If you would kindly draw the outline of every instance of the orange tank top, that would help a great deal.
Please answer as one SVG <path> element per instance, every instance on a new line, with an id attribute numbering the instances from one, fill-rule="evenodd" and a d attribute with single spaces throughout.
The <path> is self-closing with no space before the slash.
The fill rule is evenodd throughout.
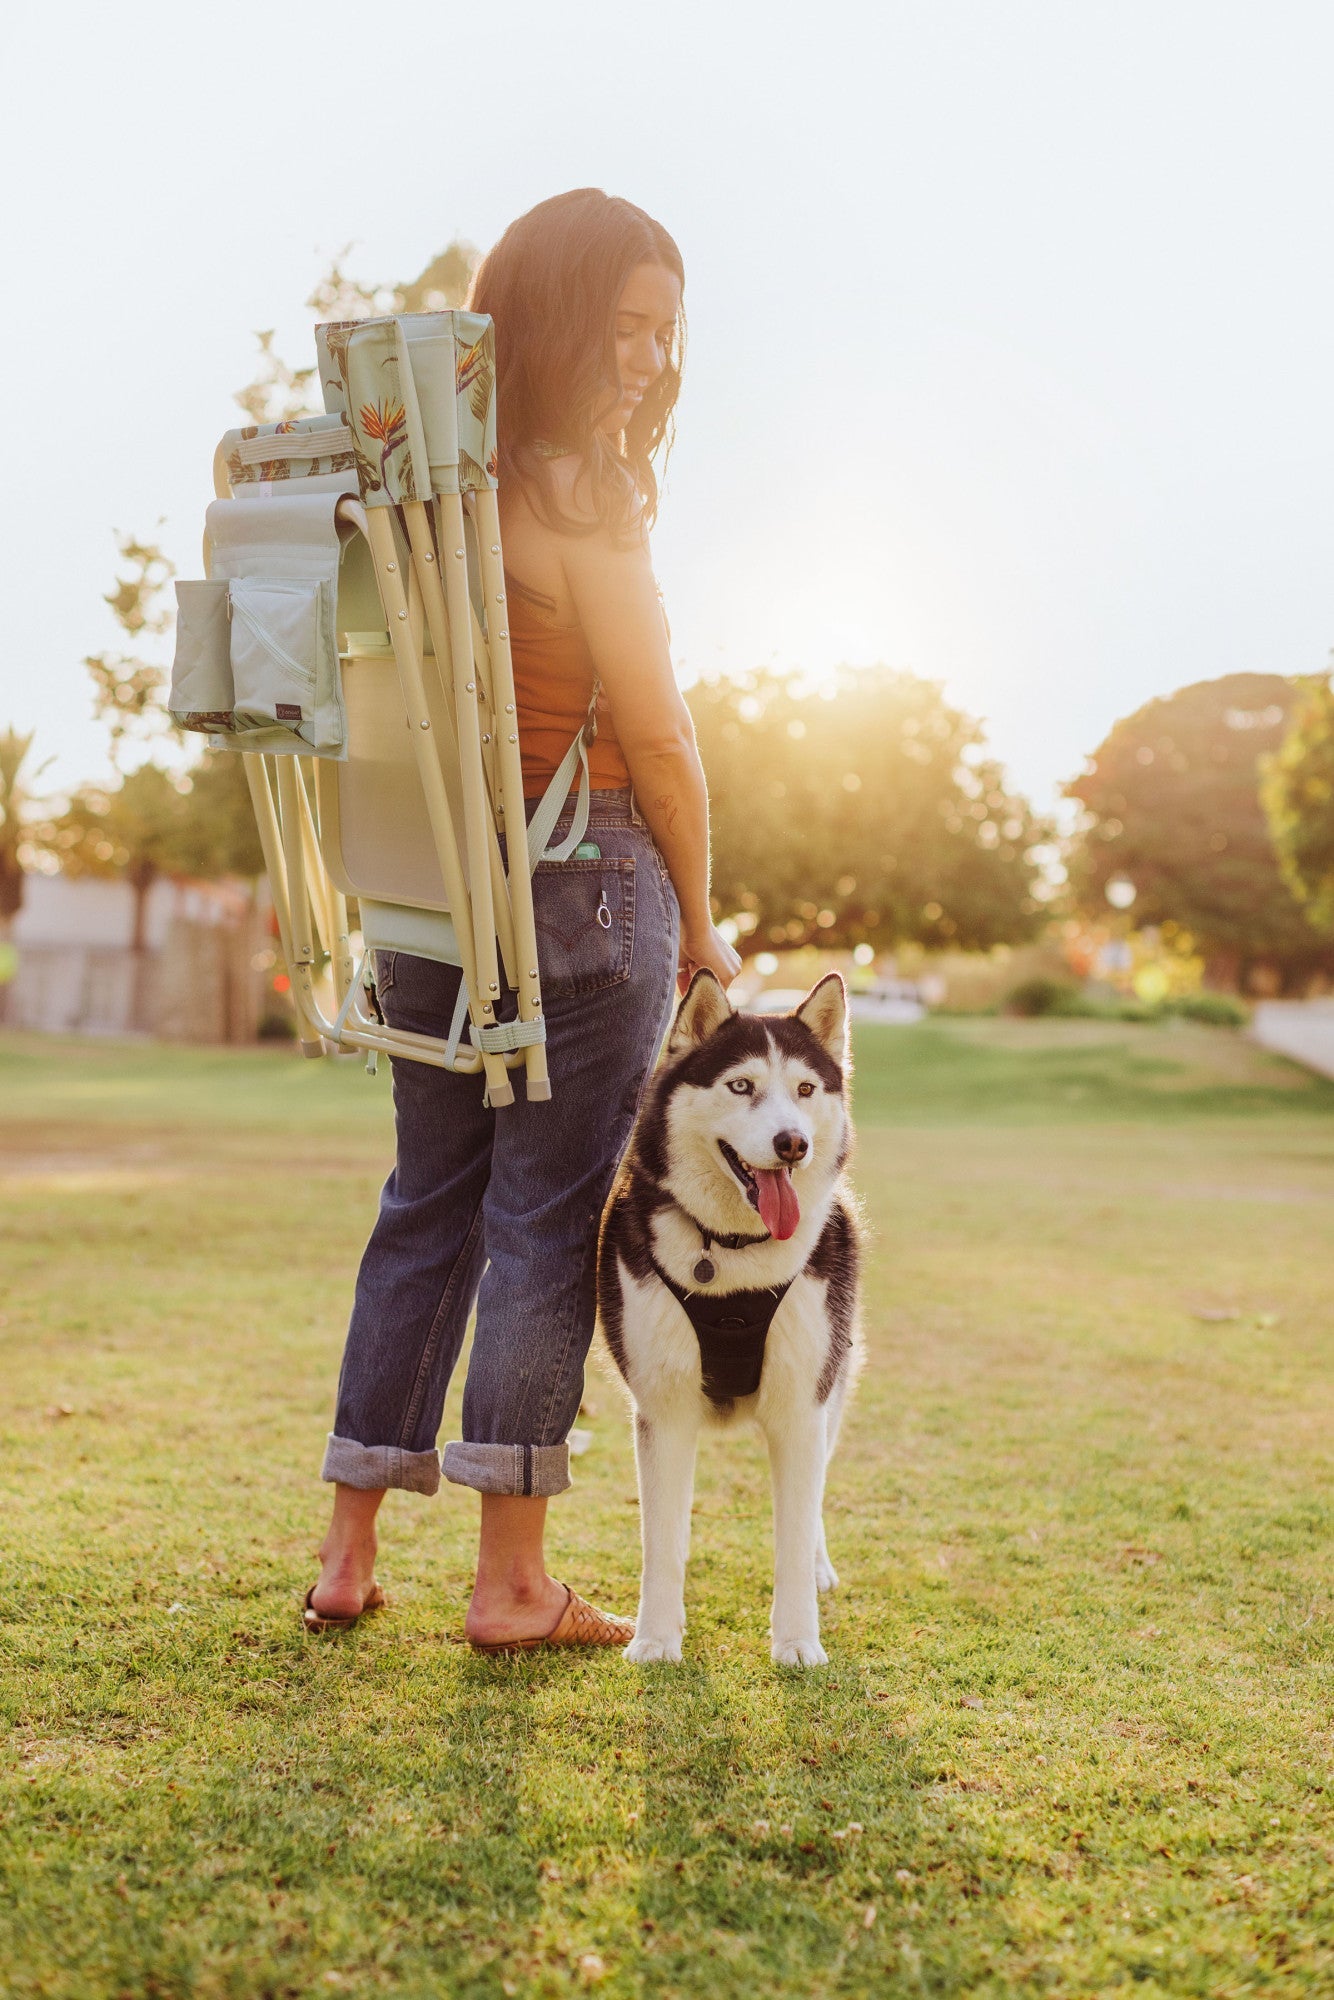
<path id="1" fill-rule="evenodd" d="M 550 617 L 549 600 L 523 586 L 507 574 L 506 592 L 525 798 L 540 798 L 586 719 L 597 677 L 582 627 L 556 625 Z M 628 788 L 631 780 L 605 698 L 597 706 L 598 733 L 589 751 L 590 783 L 593 791 Z"/>

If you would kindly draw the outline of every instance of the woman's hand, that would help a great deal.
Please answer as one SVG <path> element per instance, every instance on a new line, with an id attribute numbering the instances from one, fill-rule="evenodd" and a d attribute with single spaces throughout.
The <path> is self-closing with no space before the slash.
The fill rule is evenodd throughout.
<path id="1" fill-rule="evenodd" d="M 713 972 L 725 990 L 737 975 L 741 965 L 740 956 L 712 924 L 697 934 L 687 933 L 682 935 L 678 971 L 678 991 L 683 995 L 697 970 L 707 969 Z"/>

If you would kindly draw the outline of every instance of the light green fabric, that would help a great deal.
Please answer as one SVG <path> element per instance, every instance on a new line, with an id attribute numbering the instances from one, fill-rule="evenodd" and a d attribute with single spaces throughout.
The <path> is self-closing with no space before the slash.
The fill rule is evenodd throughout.
<path id="1" fill-rule="evenodd" d="M 447 912 L 379 901 L 361 895 L 358 900 L 363 938 L 368 949 L 400 951 L 447 965 L 460 965 L 461 958 L 454 924 Z"/>

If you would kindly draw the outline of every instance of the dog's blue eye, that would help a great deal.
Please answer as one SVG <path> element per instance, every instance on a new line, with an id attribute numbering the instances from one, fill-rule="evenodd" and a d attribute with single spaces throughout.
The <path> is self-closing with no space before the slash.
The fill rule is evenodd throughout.
<path id="1" fill-rule="evenodd" d="M 753 1084 L 748 1078 L 728 1079 L 727 1087 L 735 1094 L 746 1095 L 753 1093 Z"/>

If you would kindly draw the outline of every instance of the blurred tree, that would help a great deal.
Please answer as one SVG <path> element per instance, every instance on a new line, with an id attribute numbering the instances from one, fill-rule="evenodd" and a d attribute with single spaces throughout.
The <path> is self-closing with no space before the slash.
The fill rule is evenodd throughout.
<path id="1" fill-rule="evenodd" d="M 29 788 L 29 773 L 25 770 L 35 737 L 9 729 L 0 732 L 0 944 L 7 940 L 15 919 L 23 905 L 25 872 L 21 853 L 36 803 Z"/>
<path id="2" fill-rule="evenodd" d="M 711 796 L 714 899 L 720 913 L 738 917 L 743 952 L 811 943 L 843 948 L 865 941 L 880 948 L 907 941 L 980 949 L 1033 936 L 1045 919 L 1035 850 L 1050 833 L 1006 787 L 998 767 L 983 754 L 980 725 L 946 703 L 938 686 L 907 673 L 870 668 L 841 672 L 831 696 L 801 691 L 790 678 L 765 670 L 741 680 L 702 681 L 688 692 Z"/>
<path id="3" fill-rule="evenodd" d="M 464 304 L 480 254 L 471 244 L 456 238 L 413 280 L 393 285 L 371 284 L 351 276 L 344 268 L 350 245 L 338 254 L 305 303 L 319 321 L 360 319 L 379 314 L 446 310 Z M 257 375 L 233 397 L 251 422 L 258 424 L 280 422 L 320 412 L 322 404 L 314 365 L 293 370 L 275 351 L 273 329 L 255 334 L 260 351 Z"/>
<path id="4" fill-rule="evenodd" d="M 207 751 L 189 773 L 168 774 L 152 762 L 139 768 L 156 774 L 128 792 L 86 788 L 76 795 L 61 826 L 66 844 L 49 847 L 72 872 L 125 873 L 137 889 L 136 937 L 142 928 L 142 904 L 157 872 L 214 876 L 231 873 L 252 879 L 262 873 L 263 863 L 241 759 L 233 753 Z M 166 707 L 167 672 L 144 658 L 108 652 L 86 659 L 95 687 L 94 713 L 110 722 L 113 763 L 117 763 L 127 742 L 150 742 L 173 730 Z M 166 594 L 175 569 L 156 544 L 125 535 L 118 539 L 123 568 L 105 599 L 129 641 L 164 637 L 172 628 L 173 612 Z M 115 829 L 98 823 L 99 802 L 115 816 Z M 109 840 L 119 859 L 111 863 L 99 852 Z M 87 826 L 88 839 L 72 837 L 75 825 Z M 162 787 L 172 788 L 174 804 Z"/>
<path id="5" fill-rule="evenodd" d="M 1332 956 L 1284 881 L 1258 790 L 1260 758 L 1278 747 L 1293 698 L 1292 684 L 1278 675 L 1242 673 L 1193 684 L 1147 704 L 1117 724 L 1090 759 L 1085 773 L 1065 788 L 1085 809 L 1069 858 L 1072 892 L 1085 913 L 1106 915 L 1109 903 L 1128 909 L 1137 927 L 1173 921 L 1193 935 L 1206 957 L 1206 976 L 1213 985 L 1295 987 Z"/>
<path id="6" fill-rule="evenodd" d="M 163 694 L 167 679 L 165 668 L 139 656 L 137 649 L 134 653 L 108 652 L 86 657 L 85 663 L 94 682 L 94 714 L 110 723 L 112 762 L 118 765 L 125 742 L 159 734 L 165 718 Z M 164 594 L 176 571 L 157 543 L 142 541 L 131 534 L 116 537 L 122 568 L 104 599 L 126 638 L 138 648 L 144 641 L 162 640 L 173 629 L 174 611 Z"/>
<path id="7" fill-rule="evenodd" d="M 1261 795 L 1284 878 L 1314 927 L 1325 933 L 1334 931 L 1334 689 L 1329 675 L 1299 680 L 1288 731 L 1277 751 L 1262 760 Z"/>
<path id="8" fill-rule="evenodd" d="M 190 779 L 147 761 L 125 777 L 114 790 L 83 786 L 72 796 L 64 810 L 34 829 L 34 839 L 59 861 L 62 871 L 72 876 L 125 877 L 134 893 L 134 909 L 131 948 L 138 953 L 146 948 L 146 910 L 149 891 L 161 875 L 204 873 L 195 864 L 200 854 L 200 836 L 187 807 Z"/>

